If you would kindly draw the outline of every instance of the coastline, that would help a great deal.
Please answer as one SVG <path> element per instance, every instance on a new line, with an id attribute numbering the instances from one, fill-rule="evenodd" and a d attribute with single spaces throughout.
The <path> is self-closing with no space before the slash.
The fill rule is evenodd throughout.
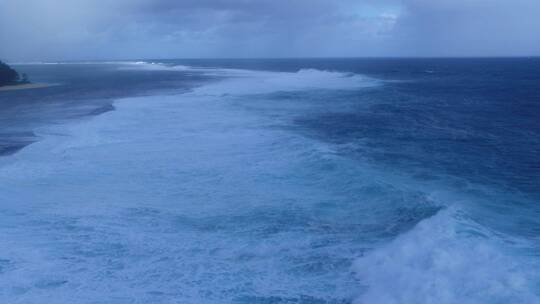
<path id="1" fill-rule="evenodd" d="M 53 84 L 39 83 L 32 83 L 28 84 L 10 85 L 4 86 L 0 86 L 0 91 L 8 91 L 19 90 L 32 89 L 43 88 L 53 86 Z"/>

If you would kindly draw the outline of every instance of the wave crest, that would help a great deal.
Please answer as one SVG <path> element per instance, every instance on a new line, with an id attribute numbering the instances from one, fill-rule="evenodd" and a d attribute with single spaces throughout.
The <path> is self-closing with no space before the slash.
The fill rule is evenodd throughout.
<path id="1" fill-rule="evenodd" d="M 360 280 L 367 285 L 367 290 L 354 303 L 367 303 L 395 304 L 402 303 L 435 303 L 442 304 L 465 303 L 540 303 L 540 299 L 531 290 L 527 282 L 530 282 L 530 274 L 512 258 L 508 256 L 490 240 L 494 239 L 478 227 L 462 218 L 454 210 L 444 210 L 435 216 L 420 223 L 410 232 L 400 236 L 387 246 L 369 253 L 355 262 L 354 268 Z M 464 223 L 467 229 L 462 229 Z"/>

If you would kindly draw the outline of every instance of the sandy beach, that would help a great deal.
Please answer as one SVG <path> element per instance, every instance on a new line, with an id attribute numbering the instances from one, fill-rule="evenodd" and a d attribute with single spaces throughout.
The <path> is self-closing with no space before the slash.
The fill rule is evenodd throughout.
<path id="1" fill-rule="evenodd" d="M 38 83 L 31 83 L 29 84 L 14 85 L 4 86 L 0 87 L 0 91 L 23 90 L 28 89 L 34 89 L 48 87 L 53 85 L 54 84 Z"/>

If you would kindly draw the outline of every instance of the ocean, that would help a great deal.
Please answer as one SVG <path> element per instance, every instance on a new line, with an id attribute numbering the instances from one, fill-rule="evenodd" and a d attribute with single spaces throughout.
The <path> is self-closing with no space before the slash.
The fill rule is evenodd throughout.
<path id="1" fill-rule="evenodd" d="M 303 304 L 540 303 L 540 58 L 384 59 L 328 59 L 216 59 L 21 63 L 12 65 L 34 82 L 52 84 L 46 88 L 0 92 L 0 303 L 176 303 Z"/>

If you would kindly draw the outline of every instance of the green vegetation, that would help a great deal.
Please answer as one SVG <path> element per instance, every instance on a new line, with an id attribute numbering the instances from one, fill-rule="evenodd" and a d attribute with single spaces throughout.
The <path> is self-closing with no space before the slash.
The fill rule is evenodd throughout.
<path id="1" fill-rule="evenodd" d="M 22 76 L 16 71 L 6 64 L 1 61 L 0 62 L 0 86 L 11 85 L 30 83 L 26 75 L 22 73 Z"/>

